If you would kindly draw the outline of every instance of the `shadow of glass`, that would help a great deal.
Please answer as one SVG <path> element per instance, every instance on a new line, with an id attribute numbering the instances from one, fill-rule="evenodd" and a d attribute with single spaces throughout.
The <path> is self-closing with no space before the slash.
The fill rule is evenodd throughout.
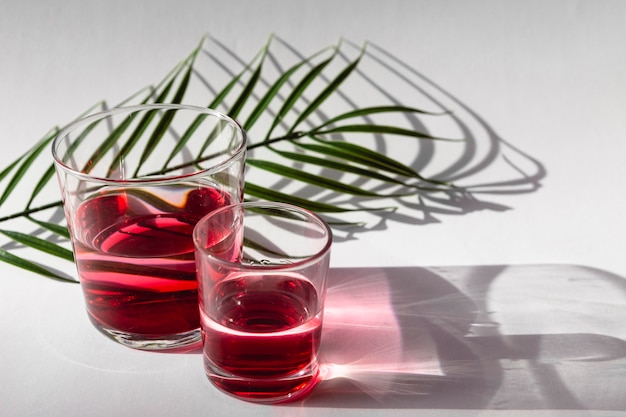
<path id="1" fill-rule="evenodd" d="M 607 272 L 573 265 L 538 265 L 534 266 L 485 266 L 430 268 L 350 268 L 333 270 L 328 291 L 321 353 L 321 380 L 314 393 L 301 404 L 307 407 L 358 408 L 479 409 L 528 410 L 532 409 L 607 410 L 626 410 L 622 389 L 626 371 L 626 332 L 621 325 L 626 314 L 626 281 Z"/>

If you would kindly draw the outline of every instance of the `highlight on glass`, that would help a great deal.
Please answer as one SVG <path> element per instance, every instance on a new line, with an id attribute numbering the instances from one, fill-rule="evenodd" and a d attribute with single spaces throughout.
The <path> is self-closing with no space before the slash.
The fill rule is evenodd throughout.
<path id="1" fill-rule="evenodd" d="M 280 203 L 260 202 L 248 202 L 224 207 L 214 211 L 199 221 L 194 231 L 198 276 L 204 362 L 206 375 L 214 385 L 223 391 L 238 398 L 254 402 L 275 403 L 298 399 L 309 393 L 319 380 L 318 354 L 320 342 L 332 236 L 329 226 L 318 216 L 302 208 Z"/>
<path id="2" fill-rule="evenodd" d="M 53 155 L 73 247 L 79 279 L 84 294 L 88 316 L 96 328 L 109 337 L 129 347 L 149 350 L 176 349 L 200 343 L 197 285 L 192 232 L 196 223 L 206 214 L 221 207 L 240 202 L 243 198 L 246 134 L 236 121 L 216 111 L 200 107 L 166 104 L 152 104 L 115 108 L 77 120 L 59 133 L 53 143 Z"/>

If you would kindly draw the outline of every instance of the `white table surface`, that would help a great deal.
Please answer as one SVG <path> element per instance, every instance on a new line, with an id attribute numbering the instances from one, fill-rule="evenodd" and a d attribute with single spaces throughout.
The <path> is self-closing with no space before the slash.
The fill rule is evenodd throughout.
<path id="1" fill-rule="evenodd" d="M 500 182 L 499 193 L 478 194 L 450 204 L 430 204 L 428 213 L 405 204 L 387 218 L 364 214 L 368 229 L 352 234 L 339 232 L 333 250 L 322 357 L 327 377 L 308 400 L 284 406 L 258 406 L 227 397 L 212 387 L 203 374 L 201 354 L 144 353 L 119 346 L 97 333 L 87 322 L 79 285 L 53 281 L 0 262 L 0 416 L 180 415 L 185 416 L 324 416 L 329 415 L 614 416 L 626 414 L 626 263 L 623 256 L 626 245 L 626 163 L 626 2 L 618 1 L 228 1 L 0 1 L 0 169 L 23 153 L 53 126 L 66 124 L 101 98 L 115 104 L 146 85 L 158 81 L 208 33 L 244 60 L 251 59 L 272 32 L 304 56 L 344 39 L 345 55 L 355 57 L 355 45 L 371 42 L 356 83 L 345 87 L 346 96 L 366 104 L 387 94 L 407 105 L 420 105 L 424 93 L 451 110 L 473 138 L 477 153 L 464 159 L 458 172 L 465 185 Z M 426 171 L 436 172 L 460 160 L 455 149 L 439 147 Z M 414 143 L 389 147 L 389 155 L 421 163 Z M 19 204 L 9 201 L 0 207 L 0 215 L 11 213 Z M 496 158 L 481 166 L 490 151 Z"/>

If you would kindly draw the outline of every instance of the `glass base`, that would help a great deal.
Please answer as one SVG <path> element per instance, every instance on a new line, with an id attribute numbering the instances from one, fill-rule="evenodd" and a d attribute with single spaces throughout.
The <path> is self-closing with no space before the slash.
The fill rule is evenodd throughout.
<path id="1" fill-rule="evenodd" d="M 216 388 L 223 392 L 238 399 L 256 403 L 274 404 L 294 401 L 302 399 L 310 393 L 320 380 L 319 375 L 319 371 L 317 363 L 311 365 L 307 368 L 295 374 L 281 377 L 252 378 L 233 375 L 212 367 L 210 362 L 205 360 L 205 371 L 208 378 Z"/>
<path id="2" fill-rule="evenodd" d="M 196 329 L 186 332 L 169 335 L 157 335 L 153 336 L 149 335 L 128 333 L 102 327 L 96 325 L 97 329 L 106 336 L 123 345 L 134 349 L 155 351 L 172 350 L 189 350 L 201 346 L 201 334 L 200 329 Z"/>

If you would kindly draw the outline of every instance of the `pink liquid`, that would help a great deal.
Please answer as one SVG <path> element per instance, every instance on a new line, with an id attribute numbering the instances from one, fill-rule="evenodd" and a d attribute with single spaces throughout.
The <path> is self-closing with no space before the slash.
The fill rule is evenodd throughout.
<path id="1" fill-rule="evenodd" d="M 77 265 L 91 320 L 101 329 L 157 339 L 162 336 L 185 333 L 199 328 L 199 319 L 193 242 L 191 236 L 194 225 L 204 214 L 230 203 L 230 197 L 211 188 L 185 188 L 178 186 L 170 189 L 168 197 L 177 204 L 168 203 L 142 191 L 132 189 L 108 191 L 86 201 L 77 210 L 74 248 Z"/>
<path id="2" fill-rule="evenodd" d="M 219 388 L 229 393 L 254 401 L 278 399 L 293 399 L 307 392 L 314 386 L 317 376 L 317 355 L 319 348 L 321 332 L 321 310 L 316 291 L 309 282 L 296 276 L 261 276 L 247 275 L 225 281 L 214 288 L 210 295 L 212 308 L 202 316 L 205 365 L 210 379 Z"/>

